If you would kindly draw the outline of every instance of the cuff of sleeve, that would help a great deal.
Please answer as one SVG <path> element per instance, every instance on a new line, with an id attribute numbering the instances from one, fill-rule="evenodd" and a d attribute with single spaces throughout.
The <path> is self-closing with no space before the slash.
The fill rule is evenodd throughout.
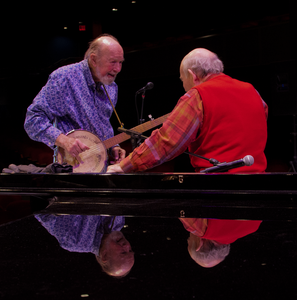
<path id="1" fill-rule="evenodd" d="M 129 173 L 134 171 L 134 167 L 130 160 L 130 158 L 131 154 L 128 156 L 120 162 L 120 166 L 124 172 L 125 173 Z"/>
<path id="2" fill-rule="evenodd" d="M 62 135 L 62 131 L 56 128 L 52 127 L 50 132 L 46 131 L 44 138 L 45 138 L 43 142 L 49 146 L 49 147 L 53 148 L 55 145 L 56 140 L 61 133 Z"/>

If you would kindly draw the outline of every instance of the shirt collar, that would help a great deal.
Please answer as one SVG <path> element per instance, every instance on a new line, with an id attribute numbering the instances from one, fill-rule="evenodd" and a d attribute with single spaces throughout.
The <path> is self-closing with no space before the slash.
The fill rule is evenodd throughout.
<path id="1" fill-rule="evenodd" d="M 214 74 L 208 75 L 202 83 L 212 79 L 218 76 L 224 75 L 224 73 L 217 73 L 219 74 Z"/>
<path id="2" fill-rule="evenodd" d="M 88 63 L 88 59 L 84 59 L 86 60 L 83 60 L 82 64 L 83 68 L 83 72 L 84 76 L 86 79 L 88 86 L 94 86 L 95 88 L 96 84 L 92 76 L 90 68 Z"/>

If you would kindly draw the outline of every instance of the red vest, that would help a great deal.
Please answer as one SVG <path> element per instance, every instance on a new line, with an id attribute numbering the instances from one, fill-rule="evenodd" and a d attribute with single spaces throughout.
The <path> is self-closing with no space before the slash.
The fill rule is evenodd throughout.
<path id="1" fill-rule="evenodd" d="M 203 103 L 203 123 L 198 133 L 198 137 L 189 147 L 189 151 L 208 158 L 212 158 L 216 159 L 220 162 L 228 162 L 240 159 L 247 155 L 251 155 L 255 158 L 252 166 L 229 170 L 228 172 L 237 173 L 264 172 L 266 168 L 267 163 L 264 151 L 267 139 L 267 124 L 262 101 L 260 96 L 251 84 L 239 81 L 224 74 L 220 74 L 195 87 L 199 93 Z M 190 155 L 191 162 L 197 173 L 204 168 L 213 166 L 207 161 Z"/>
<path id="2" fill-rule="evenodd" d="M 232 243 L 238 239 L 254 232 L 260 227 L 261 221 L 256 221 L 234 220 L 226 220 L 208 219 L 207 229 L 205 233 L 202 238 L 212 240 L 222 244 L 228 244 Z"/>

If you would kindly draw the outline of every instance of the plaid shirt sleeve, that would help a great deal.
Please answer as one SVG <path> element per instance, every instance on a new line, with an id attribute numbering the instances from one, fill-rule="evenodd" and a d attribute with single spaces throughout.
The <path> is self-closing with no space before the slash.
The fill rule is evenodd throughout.
<path id="1" fill-rule="evenodd" d="M 132 172 L 143 171 L 161 164 L 183 153 L 189 145 L 196 137 L 203 119 L 203 106 L 198 92 L 196 89 L 192 89 L 179 99 L 177 104 L 161 128 L 153 131 L 150 137 L 121 162 L 120 165 L 125 173 Z"/>

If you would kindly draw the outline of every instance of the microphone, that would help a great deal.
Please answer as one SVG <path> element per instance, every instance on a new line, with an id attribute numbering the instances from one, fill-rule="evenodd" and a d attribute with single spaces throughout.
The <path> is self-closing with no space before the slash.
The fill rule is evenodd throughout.
<path id="1" fill-rule="evenodd" d="M 244 158 L 230 162 L 226 162 L 218 164 L 215 166 L 209 168 L 203 169 L 205 170 L 200 171 L 200 173 L 210 173 L 223 172 L 232 169 L 244 166 L 250 166 L 254 163 L 254 159 L 253 156 L 249 155 L 248 155 L 244 157 Z"/>
<path id="2" fill-rule="evenodd" d="M 145 92 L 146 90 L 150 90 L 151 89 L 155 86 L 154 85 L 152 82 L 148 82 L 145 87 L 142 88 L 135 93 L 138 94 Z"/>

